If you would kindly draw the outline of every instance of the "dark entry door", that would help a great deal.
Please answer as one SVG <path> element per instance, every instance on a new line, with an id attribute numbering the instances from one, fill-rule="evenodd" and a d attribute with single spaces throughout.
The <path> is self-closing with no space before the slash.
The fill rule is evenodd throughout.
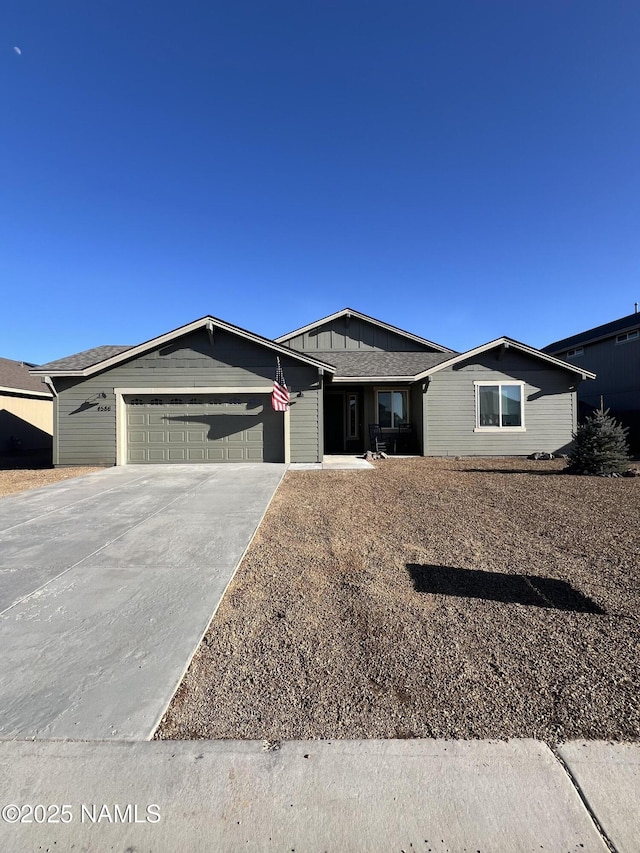
<path id="1" fill-rule="evenodd" d="M 345 448 L 344 423 L 344 395 L 340 393 L 327 395 L 324 400 L 324 429 L 325 453 L 330 454 L 344 453 Z"/>
<path id="2" fill-rule="evenodd" d="M 364 447 L 362 421 L 362 394 L 361 390 L 356 389 L 327 394 L 324 400 L 325 453 L 329 454 L 356 453 L 362 453 Z"/>

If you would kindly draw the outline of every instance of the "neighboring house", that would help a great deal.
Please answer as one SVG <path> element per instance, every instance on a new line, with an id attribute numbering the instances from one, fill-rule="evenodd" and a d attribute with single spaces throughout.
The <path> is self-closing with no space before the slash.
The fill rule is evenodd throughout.
<path id="1" fill-rule="evenodd" d="M 635 450 L 640 450 L 640 315 L 635 313 L 545 346 L 543 351 L 596 373 L 596 380 L 579 387 L 579 401 L 583 415 L 602 405 L 624 424 L 630 428 L 630 438 Z"/>
<path id="2" fill-rule="evenodd" d="M 0 454 L 20 450 L 51 450 L 53 427 L 53 410 L 52 393 L 39 377 L 31 375 L 30 369 L 36 366 L 23 362 L 0 358 Z"/>
<path id="3" fill-rule="evenodd" d="M 326 453 L 360 453 L 369 447 L 369 424 L 379 423 L 391 446 L 410 441 L 412 451 L 425 455 L 526 455 L 536 451 L 558 452 L 568 450 L 577 421 L 576 389 L 581 380 L 594 378 L 590 372 L 503 336 L 462 354 L 351 309 L 346 309 L 272 341 L 209 315 L 137 346 L 100 347 L 40 366 L 31 372 L 44 378 L 55 394 L 54 465 L 242 461 L 316 462 Z M 270 398 L 278 357 L 291 393 L 291 405 L 286 413 L 272 411 Z"/>

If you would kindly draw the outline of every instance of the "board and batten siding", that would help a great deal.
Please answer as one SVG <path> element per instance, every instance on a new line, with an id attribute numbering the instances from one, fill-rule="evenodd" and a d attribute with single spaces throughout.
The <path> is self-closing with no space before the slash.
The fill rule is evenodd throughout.
<path id="1" fill-rule="evenodd" d="M 396 351 L 424 351 L 433 352 L 434 349 L 359 318 L 340 317 L 297 336 L 289 339 L 282 344 L 293 349 L 313 355 L 313 350 L 323 352 L 331 351 L 358 350 L 391 352 Z"/>
<path id="2" fill-rule="evenodd" d="M 204 330 L 195 332 L 164 346 L 86 378 L 56 377 L 54 381 L 58 396 L 57 402 L 54 465 L 116 465 L 116 396 L 113 389 L 148 388 L 150 393 L 162 393 L 163 388 L 193 388 L 195 394 L 200 388 L 235 389 L 241 394 L 242 387 L 271 386 L 275 375 L 276 355 L 273 351 L 225 331 L 215 329 L 213 345 Z M 318 428 L 321 386 L 317 368 L 280 356 L 287 384 L 291 390 L 290 435 L 291 461 L 314 462 L 321 460 Z"/>
<path id="3" fill-rule="evenodd" d="M 579 377 L 564 370 L 545 367 L 543 362 L 514 351 L 507 351 L 499 361 L 494 350 L 432 374 L 424 399 L 424 454 L 431 456 L 477 456 L 528 455 L 535 452 L 568 452 L 572 441 L 572 434 L 576 427 L 577 413 L 575 388 Z M 524 382 L 524 409 L 525 431 L 519 432 L 504 429 L 493 432 L 476 431 L 476 402 L 475 385 L 477 381 Z"/>
<path id="4" fill-rule="evenodd" d="M 614 335 L 606 339 L 582 345 L 582 355 L 568 356 L 566 350 L 559 352 L 558 357 L 579 367 L 596 373 L 596 379 L 582 383 L 578 390 L 579 399 L 593 407 L 599 407 L 601 395 L 605 409 L 631 411 L 640 409 L 640 338 L 618 343 Z"/>

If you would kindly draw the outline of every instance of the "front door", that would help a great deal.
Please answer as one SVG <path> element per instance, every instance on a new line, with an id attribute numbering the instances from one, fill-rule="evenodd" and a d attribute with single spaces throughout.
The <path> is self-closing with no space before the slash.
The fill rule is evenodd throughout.
<path id="1" fill-rule="evenodd" d="M 326 454 L 361 453 L 364 447 L 362 426 L 363 396 L 361 390 L 328 392 L 324 399 L 324 437 Z"/>

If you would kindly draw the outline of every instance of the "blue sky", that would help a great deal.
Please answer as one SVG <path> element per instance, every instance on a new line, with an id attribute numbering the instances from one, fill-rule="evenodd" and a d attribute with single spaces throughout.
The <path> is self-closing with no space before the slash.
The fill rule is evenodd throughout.
<path id="1" fill-rule="evenodd" d="M 349 306 L 456 349 L 466 349 L 506 333 L 535 347 L 629 313 L 640 296 L 640 4 L 635 0 L 459 0 L 392 2 L 340 0 L 164 2 L 6 0 L 0 12 L 0 160 L 2 171 L 0 216 L 1 356 L 40 363 L 100 344 L 135 344 L 209 313 L 271 338 Z"/>

